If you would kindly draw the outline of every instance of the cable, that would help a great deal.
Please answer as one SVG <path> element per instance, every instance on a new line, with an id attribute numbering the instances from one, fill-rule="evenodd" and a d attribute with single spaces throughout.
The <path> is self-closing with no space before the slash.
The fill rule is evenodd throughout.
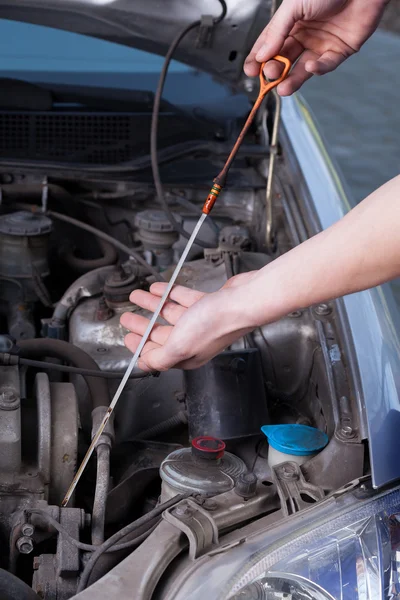
<path id="1" fill-rule="evenodd" d="M 185 36 L 200 25 L 202 21 L 198 20 L 188 25 L 180 32 L 176 36 L 171 43 L 166 54 L 164 63 L 160 75 L 155 94 L 152 114 L 150 142 L 151 166 L 157 198 L 159 202 L 166 214 L 168 219 L 176 231 L 180 233 L 185 239 L 189 239 L 190 235 L 176 219 L 165 198 L 159 169 L 157 143 L 158 135 L 159 114 L 162 95 L 170 62 L 177 47 Z M 219 17 L 214 19 L 215 25 L 221 22 L 227 14 L 227 6 L 225 0 L 219 0 L 222 7 L 222 11 Z M 196 245 L 205 248 L 209 248 L 210 244 L 196 237 Z"/>
<path id="2" fill-rule="evenodd" d="M 140 527 L 149 523 L 154 519 L 158 517 L 166 510 L 182 500 L 187 498 L 190 494 L 180 494 L 175 496 L 167 502 L 161 504 L 132 523 L 131 523 L 113 535 L 97 548 L 88 561 L 82 573 L 77 591 L 77 594 L 85 589 L 88 585 L 90 577 L 95 566 L 100 557 L 119 541 L 120 539 L 133 532 Z"/>
<path id="3" fill-rule="evenodd" d="M 107 379 L 122 379 L 124 372 L 108 371 L 99 371 L 74 367 L 67 365 L 57 364 L 45 361 L 28 359 L 21 357 L 19 359 L 19 364 L 40 369 L 57 371 L 92 377 L 97 377 Z M 153 373 L 132 373 L 129 379 L 142 379 L 157 375 Z"/>
<path id="4" fill-rule="evenodd" d="M 67 538 L 69 542 L 79 549 L 86 552 L 95 552 L 101 547 L 96 545 L 87 544 L 75 539 L 61 524 L 44 510 L 36 509 L 29 509 L 25 512 L 28 516 L 32 514 L 38 514 L 42 516 L 58 533 Z M 130 548 L 144 540 L 154 529 L 157 525 L 153 525 L 143 533 L 128 541 L 123 543 L 114 545 L 104 552 L 113 553 Z"/>

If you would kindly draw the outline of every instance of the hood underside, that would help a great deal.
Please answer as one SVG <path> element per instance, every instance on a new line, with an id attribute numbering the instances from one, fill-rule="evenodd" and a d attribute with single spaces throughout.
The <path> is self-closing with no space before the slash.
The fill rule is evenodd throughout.
<path id="1" fill-rule="evenodd" d="M 143 1 L 119 0 L 13 0 L 10 2 L 0 2 L 0 18 L 21 21 L 71 31 L 77 33 L 99 38 L 161 55 L 165 55 L 169 46 L 176 35 L 191 23 L 200 20 L 207 15 L 217 18 L 221 15 L 223 3 L 219 0 L 149 0 Z M 242 64 L 255 39 L 270 17 L 272 0 L 226 0 L 226 15 L 220 23 L 213 27 L 209 37 L 204 29 L 203 43 L 199 42 L 199 27 L 190 32 L 181 42 L 174 56 L 177 60 L 209 73 L 226 83 L 236 85 L 243 75 Z"/>

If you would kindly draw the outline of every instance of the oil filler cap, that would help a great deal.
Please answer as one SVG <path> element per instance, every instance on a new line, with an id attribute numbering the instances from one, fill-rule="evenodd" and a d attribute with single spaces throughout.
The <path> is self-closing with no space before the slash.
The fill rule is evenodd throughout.
<path id="1" fill-rule="evenodd" d="M 192 439 L 192 453 L 195 457 L 207 460 L 217 460 L 223 457 L 226 446 L 224 442 L 220 439 L 214 437 L 208 436 L 200 436 Z"/>

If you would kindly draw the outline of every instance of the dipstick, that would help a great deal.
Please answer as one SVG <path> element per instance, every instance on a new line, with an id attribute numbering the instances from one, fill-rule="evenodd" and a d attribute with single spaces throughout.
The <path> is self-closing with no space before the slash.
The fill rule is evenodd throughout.
<path id="1" fill-rule="evenodd" d="M 268 83 L 263 74 L 264 62 L 260 69 L 260 91 L 256 101 L 237 140 L 222 170 L 214 180 L 213 185 L 203 207 L 201 215 L 191 235 L 162 297 L 133 356 L 97 431 L 71 484 L 61 504 L 62 508 L 67 505 L 89 461 L 98 441 L 102 434 L 116 406 L 118 401 L 147 341 L 177 278 L 202 225 L 212 209 L 226 181 L 226 177 L 239 148 L 266 94 L 286 77 L 291 67 L 290 61 L 286 57 L 277 56 L 273 58 L 284 64 L 284 69 L 279 79 Z"/>

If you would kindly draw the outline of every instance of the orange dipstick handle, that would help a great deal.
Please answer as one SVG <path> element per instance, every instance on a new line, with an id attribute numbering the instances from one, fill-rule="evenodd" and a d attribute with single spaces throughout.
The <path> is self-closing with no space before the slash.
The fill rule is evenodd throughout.
<path id="1" fill-rule="evenodd" d="M 287 76 L 291 68 L 291 62 L 285 57 L 278 55 L 272 59 L 284 63 L 284 68 L 279 78 L 273 81 L 269 81 L 265 78 L 264 73 L 265 62 L 261 64 L 259 77 L 260 81 L 260 88 L 258 96 L 244 126 L 223 168 L 217 177 L 213 180 L 213 185 L 203 207 L 202 212 L 208 215 L 211 211 L 221 191 L 225 184 L 228 172 L 237 153 L 254 118 L 256 113 L 267 93 L 281 83 Z"/>

